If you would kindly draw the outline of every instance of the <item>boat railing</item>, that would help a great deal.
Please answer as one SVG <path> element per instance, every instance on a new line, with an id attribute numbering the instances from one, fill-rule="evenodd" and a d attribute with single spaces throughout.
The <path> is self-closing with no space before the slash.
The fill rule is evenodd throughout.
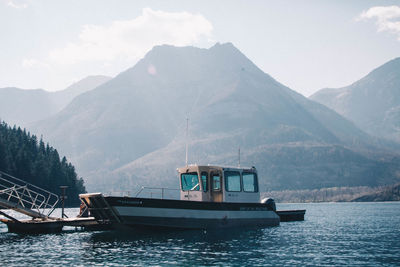
<path id="1" fill-rule="evenodd" d="M 182 191 L 179 189 L 170 188 L 156 187 L 147 187 L 143 186 L 137 191 L 112 191 L 103 193 L 104 196 L 125 197 L 138 197 L 156 199 L 180 199 L 180 194 L 178 193 Z M 191 199 L 192 195 L 190 195 L 197 191 L 186 190 L 188 191 L 184 191 L 187 196 L 187 200 Z"/>
<path id="2" fill-rule="evenodd" d="M 169 199 L 179 199 L 179 194 L 180 190 L 179 189 L 175 189 L 159 187 L 143 187 L 136 193 L 135 197 L 146 197 L 150 198 Z"/>
<path id="3" fill-rule="evenodd" d="M 158 187 L 143 187 L 136 191 L 112 191 L 104 193 L 102 194 L 105 196 L 129 197 L 139 197 L 148 198 L 169 199 L 179 199 L 179 189 L 175 189 Z"/>
<path id="4" fill-rule="evenodd" d="M 130 191 L 111 191 L 103 193 L 103 196 L 108 196 L 125 197 L 132 197 L 134 192 Z"/>

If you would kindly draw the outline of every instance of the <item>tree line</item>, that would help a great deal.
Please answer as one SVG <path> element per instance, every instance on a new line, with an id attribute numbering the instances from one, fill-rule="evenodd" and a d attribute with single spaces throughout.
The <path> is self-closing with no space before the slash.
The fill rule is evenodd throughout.
<path id="1" fill-rule="evenodd" d="M 38 139 L 35 135 L 32 135 L 24 129 L 9 126 L 4 121 L 0 121 L 0 170 L 27 182 L 45 189 L 58 195 L 60 194 L 60 186 L 68 186 L 67 193 L 66 206 L 78 206 L 80 202 L 77 194 L 86 192 L 83 179 L 78 177 L 73 165 L 67 161 L 65 155 L 61 160 L 57 150 L 44 142 L 42 138 Z"/>
<path id="2" fill-rule="evenodd" d="M 314 189 L 292 190 L 262 192 L 262 198 L 272 198 L 279 203 L 299 203 L 322 202 L 347 202 L 354 201 L 352 202 L 373 201 L 400 201 L 400 182 L 394 185 L 371 187 L 367 186 L 345 187 L 338 187 Z"/>

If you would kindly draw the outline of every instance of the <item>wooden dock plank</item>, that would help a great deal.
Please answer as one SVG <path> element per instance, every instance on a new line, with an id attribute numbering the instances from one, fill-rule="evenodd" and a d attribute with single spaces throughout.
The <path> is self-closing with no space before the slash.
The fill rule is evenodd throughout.
<path id="1" fill-rule="evenodd" d="M 6 224 L 8 227 L 9 232 L 20 233 L 50 233 L 61 232 L 63 227 L 66 226 L 80 227 L 90 229 L 104 228 L 104 226 L 100 227 L 96 220 L 92 217 L 74 217 L 76 218 L 42 219 L 36 219 L 16 221 L 0 218 L 0 221 Z"/>

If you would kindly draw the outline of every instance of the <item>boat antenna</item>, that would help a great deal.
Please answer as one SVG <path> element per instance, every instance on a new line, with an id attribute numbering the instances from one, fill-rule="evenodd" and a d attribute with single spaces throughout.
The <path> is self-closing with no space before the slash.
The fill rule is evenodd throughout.
<path id="1" fill-rule="evenodd" d="M 239 145 L 238 154 L 238 167 L 240 167 L 240 147 Z"/>
<path id="2" fill-rule="evenodd" d="M 185 163 L 186 161 L 186 166 L 188 166 L 188 125 L 189 119 L 187 116 L 186 121 L 186 145 L 185 143 L 186 149 L 186 158 Z"/>

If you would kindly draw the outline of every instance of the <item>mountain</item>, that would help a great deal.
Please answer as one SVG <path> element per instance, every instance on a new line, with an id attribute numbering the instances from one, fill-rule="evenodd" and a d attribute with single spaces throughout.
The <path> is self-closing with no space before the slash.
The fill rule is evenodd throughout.
<path id="1" fill-rule="evenodd" d="M 177 187 L 176 168 L 184 163 L 186 117 L 190 117 L 189 146 L 191 163 L 206 164 L 225 164 L 236 165 L 238 146 L 243 152 L 241 163 L 258 166 L 263 187 L 268 186 L 273 189 L 286 188 L 376 184 L 400 179 L 394 173 L 398 168 L 389 157 L 384 163 L 364 152 L 377 150 L 378 142 L 335 112 L 304 97 L 278 82 L 258 68 L 235 47 L 229 43 L 216 45 L 208 49 L 190 47 L 156 46 L 135 65 L 104 84 L 77 97 L 59 113 L 34 125 L 33 130 L 59 146 L 62 152 L 69 156 L 84 177 L 89 190 L 107 191 L 132 189 L 141 185 Z M 378 165 L 377 171 L 371 172 Z M 389 167 L 383 168 L 386 163 Z"/>
<path id="2" fill-rule="evenodd" d="M 73 98 L 82 93 L 93 89 L 111 79 L 110 77 L 102 76 L 89 76 L 73 84 L 64 90 L 55 92 L 50 92 L 40 89 L 21 89 L 12 87 L 4 88 L 0 88 L 0 118 L 9 123 L 19 125 L 25 127 L 35 121 L 41 120 L 55 114 L 66 106 Z"/>
<path id="3" fill-rule="evenodd" d="M 81 94 L 88 91 L 92 90 L 100 85 L 105 83 L 111 79 L 111 77 L 100 75 L 92 75 L 78 81 L 63 90 L 49 93 L 54 95 L 53 100 L 57 107 L 57 112 L 59 111 L 72 101 L 72 99 Z"/>
<path id="4" fill-rule="evenodd" d="M 327 88 L 321 90 L 310 96 L 311 99 L 323 104 L 334 110 L 355 123 L 361 129 L 372 135 L 389 139 L 400 143 L 400 58 L 396 58 L 379 67 L 360 80 L 346 87 L 335 89 Z"/>

